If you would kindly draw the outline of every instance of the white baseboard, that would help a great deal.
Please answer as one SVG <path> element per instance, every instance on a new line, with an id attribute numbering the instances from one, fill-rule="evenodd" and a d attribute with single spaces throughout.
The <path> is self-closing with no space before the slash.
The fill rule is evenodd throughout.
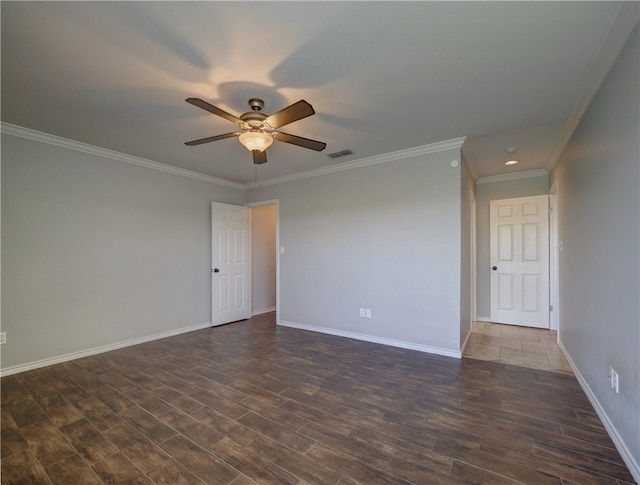
<path id="1" fill-rule="evenodd" d="M 575 364 L 561 341 L 557 341 L 559 346 L 571 367 L 580 385 L 597 413 L 615 446 L 633 477 L 636 482 L 640 484 L 640 465 L 636 460 L 621 437 L 602 406 Z"/>
<path id="2" fill-rule="evenodd" d="M 169 331 L 129 340 L 85 350 L 62 355 L 1 369 L 0 370 L 0 377 L 6 376 L 40 368 L 47 366 L 69 361 L 127 347 L 186 333 L 211 327 L 211 322 L 206 322 Z"/>
<path id="3" fill-rule="evenodd" d="M 265 308 L 266 309 L 257 310 L 252 312 L 252 316 L 255 316 L 271 312 L 276 311 L 276 307 L 274 305 L 273 307 Z"/>
<path id="4" fill-rule="evenodd" d="M 278 321 L 277 324 L 281 326 L 305 330 L 348 338 L 396 347 L 449 357 L 461 359 L 461 352 L 443 348 L 429 346 L 375 336 L 344 331 L 336 329 L 285 321 Z"/>
<path id="5" fill-rule="evenodd" d="M 476 321 L 480 322 L 484 322 L 491 323 L 491 321 L 490 317 L 478 316 L 476 317 Z"/>

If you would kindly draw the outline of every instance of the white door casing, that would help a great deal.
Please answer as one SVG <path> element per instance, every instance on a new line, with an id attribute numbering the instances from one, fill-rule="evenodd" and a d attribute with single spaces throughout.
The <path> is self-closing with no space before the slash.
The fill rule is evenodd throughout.
<path id="1" fill-rule="evenodd" d="M 549 265 L 550 273 L 549 277 L 550 287 L 550 330 L 559 330 L 559 255 L 560 245 L 559 236 L 558 203 L 558 196 L 557 187 L 552 187 L 550 191 L 549 202 L 549 238 L 550 258 Z M 561 334 L 558 333 L 558 339 Z"/>
<path id="2" fill-rule="evenodd" d="M 472 197 L 471 210 L 471 228 L 470 235 L 471 239 L 470 243 L 471 249 L 470 261 L 471 265 L 470 274 L 471 313 L 470 317 L 472 322 L 477 320 L 477 202 L 475 196 Z"/>
<path id="3" fill-rule="evenodd" d="M 212 326 L 220 325 L 249 318 L 251 314 L 250 275 L 250 238 L 249 209 L 245 207 L 214 202 L 211 207 L 212 227 L 211 274 L 212 280 Z"/>
<path id="4" fill-rule="evenodd" d="M 498 200 L 490 201 L 491 295 L 491 322 L 543 328 L 549 328 L 549 234 L 548 195 Z"/>

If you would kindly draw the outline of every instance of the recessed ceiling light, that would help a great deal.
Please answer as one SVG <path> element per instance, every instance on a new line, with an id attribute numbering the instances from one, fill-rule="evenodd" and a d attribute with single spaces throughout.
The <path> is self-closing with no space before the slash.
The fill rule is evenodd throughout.
<path id="1" fill-rule="evenodd" d="M 505 162 L 505 165 L 510 166 L 515 165 L 519 163 L 519 160 L 510 160 Z"/>

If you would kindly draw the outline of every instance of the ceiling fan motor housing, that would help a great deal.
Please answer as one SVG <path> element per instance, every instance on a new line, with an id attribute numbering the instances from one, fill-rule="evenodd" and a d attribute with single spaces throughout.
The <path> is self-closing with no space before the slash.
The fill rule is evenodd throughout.
<path id="1" fill-rule="evenodd" d="M 241 115 L 240 118 L 249 129 L 254 128 L 266 128 L 264 121 L 267 117 L 265 114 L 257 111 L 248 112 Z"/>

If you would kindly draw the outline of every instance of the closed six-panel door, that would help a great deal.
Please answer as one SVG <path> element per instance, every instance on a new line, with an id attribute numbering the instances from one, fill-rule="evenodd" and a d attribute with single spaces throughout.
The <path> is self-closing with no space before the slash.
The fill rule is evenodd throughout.
<path id="1" fill-rule="evenodd" d="M 549 328 L 549 256 L 548 195 L 490 201 L 491 290 L 491 322 L 543 328 Z"/>

